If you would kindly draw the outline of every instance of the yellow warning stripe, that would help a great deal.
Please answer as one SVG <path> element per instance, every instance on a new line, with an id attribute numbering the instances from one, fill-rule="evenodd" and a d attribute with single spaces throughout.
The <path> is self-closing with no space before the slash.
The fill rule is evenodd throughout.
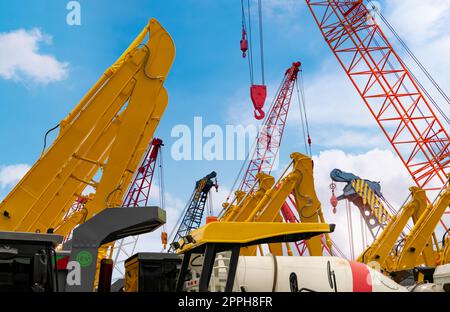
<path id="1" fill-rule="evenodd" d="M 380 200 L 376 194 L 369 186 L 365 181 L 357 179 L 353 181 L 351 185 L 359 196 L 362 198 L 364 205 L 369 205 L 372 213 L 381 224 L 385 223 L 389 217 L 389 215 L 383 204 Z"/>

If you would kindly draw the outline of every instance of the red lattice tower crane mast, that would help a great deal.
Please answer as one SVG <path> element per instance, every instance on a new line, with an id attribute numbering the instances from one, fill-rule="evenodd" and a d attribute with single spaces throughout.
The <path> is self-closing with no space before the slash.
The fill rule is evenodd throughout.
<path id="1" fill-rule="evenodd" d="M 355 1 L 333 0 L 323 1 L 305 0 L 324 38 L 370 111 L 419 188 L 431 191 L 440 190 L 448 181 L 447 175 L 450 164 L 450 138 L 445 128 L 433 110 L 430 99 L 426 97 L 419 83 L 393 48 L 391 44 L 364 4 L 363 0 Z M 447 229 L 446 224 L 441 220 L 442 225 Z"/>
<path id="2" fill-rule="evenodd" d="M 155 137 L 151 142 L 147 151 L 123 201 L 123 207 L 143 207 L 147 206 L 150 198 L 150 193 L 155 172 L 157 165 L 158 155 L 161 166 L 161 148 L 163 145 L 163 141 Z M 116 242 L 114 245 L 112 257 L 114 258 L 114 269 L 120 276 L 124 276 L 123 267 L 124 261 L 134 253 L 138 240 L 138 236 L 132 236 Z M 163 199 L 163 182 L 160 180 L 161 196 L 161 202 Z M 162 179 L 162 173 L 160 173 L 160 179 Z M 162 201 L 161 206 L 165 204 Z"/>
<path id="3" fill-rule="evenodd" d="M 276 159 L 281 143 L 293 94 L 301 64 L 300 62 L 295 62 L 286 72 L 284 78 L 275 99 L 271 109 L 257 137 L 255 148 L 239 190 L 249 193 L 257 182 L 256 175 L 260 172 L 270 173 Z"/>
<path id="4" fill-rule="evenodd" d="M 258 135 L 255 148 L 242 182 L 239 189 L 247 193 L 252 191 L 257 181 L 256 175 L 260 172 L 270 173 L 271 172 L 280 148 L 295 86 L 296 86 L 298 74 L 301 68 L 301 63 L 296 61 L 286 72 L 284 78 L 278 91 L 270 111 Z M 291 223 L 297 223 L 298 219 L 289 205 L 286 202 L 281 209 L 281 213 L 285 221 Z M 306 251 L 306 245 L 303 241 L 295 244 L 296 249 L 300 255 L 304 255 Z M 330 254 L 332 253 L 324 242 L 321 246 Z M 289 203 L 295 208 L 295 201 L 289 196 Z"/>
<path id="5" fill-rule="evenodd" d="M 146 154 L 128 191 L 126 196 L 123 201 L 124 207 L 143 207 L 147 206 L 150 196 L 150 192 L 152 185 L 154 175 L 158 157 L 160 150 L 163 145 L 163 141 L 155 137 L 152 141 Z"/>

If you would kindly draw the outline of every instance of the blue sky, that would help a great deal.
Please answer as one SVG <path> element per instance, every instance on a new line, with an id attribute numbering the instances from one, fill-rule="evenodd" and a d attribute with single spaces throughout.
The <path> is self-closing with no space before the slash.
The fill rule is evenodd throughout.
<path id="1" fill-rule="evenodd" d="M 81 1 L 82 26 L 70 26 L 66 24 L 66 1 L 17 1 L 12 4 L 0 3 L 1 19 L 0 32 L 8 32 L 19 29 L 30 30 L 35 28 L 52 37 L 52 44 L 39 43 L 39 53 L 52 55 L 60 62 L 69 62 L 66 79 L 43 85 L 26 79 L 16 80 L 0 80 L 0 90 L 4 96 L 1 112 L 5 118 L 0 125 L 2 135 L 0 143 L 2 150 L 7 151 L 0 156 L 0 164 L 33 163 L 41 151 L 43 133 L 67 115 L 108 66 L 112 64 L 145 25 L 150 17 L 156 17 L 167 29 L 174 39 L 177 49 L 177 57 L 166 85 L 170 95 L 170 104 L 163 121 L 156 133 L 167 142 L 167 152 L 171 145 L 170 131 L 175 124 L 192 125 L 194 116 L 202 116 L 205 124 L 225 125 L 232 120 L 233 115 L 242 117 L 242 110 L 236 109 L 234 113 L 229 104 L 234 94 L 246 100 L 248 85 L 247 63 L 240 57 L 239 45 L 241 26 L 240 1 L 161 1 L 130 1 L 126 6 L 117 1 Z M 280 12 L 288 17 L 288 21 L 274 12 L 268 13 L 265 26 L 266 54 L 266 76 L 272 90 L 278 85 L 286 68 L 294 61 L 300 60 L 304 63 L 305 73 L 312 72 L 321 65 L 322 61 L 318 54 L 329 55 L 310 16 L 304 13 L 304 4 L 295 7 L 295 12 Z M 226 183 L 234 179 L 233 174 L 220 174 L 221 168 L 239 168 L 239 162 L 225 163 L 190 162 L 188 171 L 184 170 L 186 163 L 171 163 L 168 158 L 166 164 L 167 183 L 170 191 L 170 176 L 182 177 L 185 185 L 177 185 L 183 192 L 190 191 L 193 180 L 214 169 L 219 171 L 219 179 Z M 247 120 L 253 121 L 250 113 Z M 294 21 L 292 29 L 288 25 Z"/>
<path id="2" fill-rule="evenodd" d="M 221 125 L 253 122 L 251 104 L 248 94 L 249 81 L 246 61 L 242 60 L 239 48 L 241 29 L 240 0 L 131 0 L 127 1 L 81 0 L 82 26 L 69 26 L 66 22 L 66 0 L 26 0 L 10 1 L 0 0 L 0 35 L 23 30 L 29 33 L 38 30 L 44 39 L 37 43 L 37 54 L 50 56 L 65 68 L 63 75 L 53 81 L 43 83 L 22 73 L 12 78 L 1 74 L 2 63 L 8 63 L 9 55 L 15 55 L 14 51 L 0 49 L 0 90 L 2 97 L 0 108 L 0 168 L 22 164 L 32 165 L 41 153 L 44 133 L 66 116 L 101 75 L 121 54 L 146 24 L 149 18 L 156 17 L 172 36 L 177 48 L 177 56 L 166 85 L 170 98 L 169 106 L 156 134 L 165 141 L 165 173 L 166 189 L 172 198 L 174 210 L 179 209 L 192 191 L 194 181 L 213 170 L 217 171 L 222 191 L 215 204 L 216 209 L 231 186 L 241 165 L 241 161 L 174 161 L 170 156 L 170 149 L 175 139 L 170 136 L 172 128 L 179 124 L 192 125 L 194 116 L 202 116 L 204 124 Z M 363 176 L 395 186 L 401 185 L 402 192 L 386 188 L 395 203 L 401 203 L 407 194 L 407 188 L 411 183 L 389 146 L 326 45 L 303 0 L 263 0 L 264 14 L 266 81 L 272 96 L 285 71 L 293 61 L 302 61 L 315 159 L 325 165 L 318 165 L 321 197 L 326 206 L 329 196 L 327 174 L 336 166 Z M 436 61 L 439 56 L 428 51 L 433 47 L 439 48 L 439 54 L 446 57 L 450 51 L 446 29 L 450 6 L 449 1 L 433 0 L 422 1 L 414 0 L 406 8 L 403 1 L 387 0 L 381 2 L 382 9 L 440 81 L 445 81 L 444 89 L 449 90 L 446 67 Z M 287 163 L 289 154 L 295 151 L 304 152 L 298 114 L 295 100 L 281 153 L 281 163 Z M 16 180 L 7 178 L 0 189 L 0 196 L 7 194 Z M 422 38 L 431 38 L 426 48 L 422 43 Z M 421 18 L 425 10 L 428 18 Z M 445 30 L 438 34 L 436 29 Z"/>

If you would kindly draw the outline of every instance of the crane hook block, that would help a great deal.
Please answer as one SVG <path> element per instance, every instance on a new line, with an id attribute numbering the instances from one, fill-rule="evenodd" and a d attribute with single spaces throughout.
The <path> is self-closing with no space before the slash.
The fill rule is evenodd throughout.
<path id="1" fill-rule="evenodd" d="M 262 109 L 264 106 L 267 96 L 267 87 L 264 85 L 252 85 L 250 91 L 251 95 L 251 99 L 253 103 L 255 110 L 255 119 L 260 120 L 264 119 L 265 115 L 264 111 Z"/>
<path id="2" fill-rule="evenodd" d="M 246 38 L 246 32 L 244 28 L 242 31 L 242 38 L 240 42 L 240 46 L 242 53 L 243 58 L 246 58 L 247 53 L 248 49 L 248 40 Z"/>
<path id="3" fill-rule="evenodd" d="M 330 198 L 330 203 L 333 209 L 333 214 L 336 214 L 337 210 L 338 202 L 338 200 L 334 193 L 333 192 L 331 199 Z"/>

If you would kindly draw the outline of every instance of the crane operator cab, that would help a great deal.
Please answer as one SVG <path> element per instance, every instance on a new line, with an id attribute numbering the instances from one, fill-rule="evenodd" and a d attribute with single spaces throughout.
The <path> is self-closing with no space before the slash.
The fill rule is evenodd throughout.
<path id="1" fill-rule="evenodd" d="M 31 233 L 9 232 L 0 232 L 0 292 L 54 292 L 58 291 L 57 271 L 55 266 L 56 258 L 55 247 L 63 241 L 62 236 L 47 234 Z"/>

